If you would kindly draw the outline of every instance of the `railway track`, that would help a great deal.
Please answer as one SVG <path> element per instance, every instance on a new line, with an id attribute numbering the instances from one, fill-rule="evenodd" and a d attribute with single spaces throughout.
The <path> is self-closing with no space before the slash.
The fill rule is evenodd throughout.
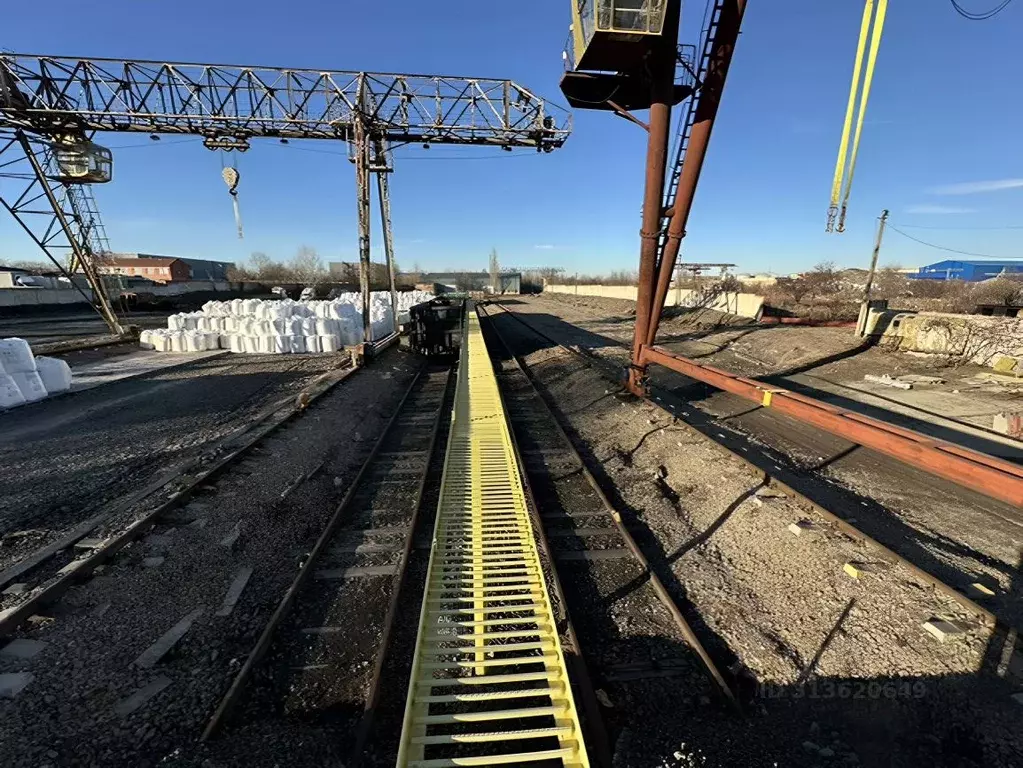
<path id="1" fill-rule="evenodd" d="M 245 722 L 271 715 L 300 718 L 333 712 L 338 733 L 348 733 L 345 761 L 361 755 L 371 729 L 380 691 L 384 662 L 395 622 L 402 618 L 397 610 L 426 486 L 435 467 L 438 437 L 451 407 L 452 390 L 450 368 L 432 365 L 420 372 L 405 395 L 275 609 L 204 730 L 204 741 L 220 733 L 245 698 L 254 703 Z M 262 666 L 270 670 L 258 675 Z"/>
<path id="2" fill-rule="evenodd" d="M 869 552 L 881 562 L 899 563 L 921 581 L 954 600 L 980 623 L 996 630 L 1002 640 L 1011 641 L 1021 630 L 1012 623 L 1002 618 L 992 603 L 982 605 L 965 594 L 963 589 L 922 568 L 865 532 L 851 520 L 834 511 L 812 495 L 805 476 L 785 465 L 784 458 L 773 454 L 745 438 L 735 439 L 734 435 L 724 433 L 714 419 L 657 386 L 652 384 L 646 401 L 692 428 L 695 433 L 712 442 L 720 449 L 743 462 L 761 477 L 765 486 L 769 486 L 811 509 L 859 544 L 866 546 Z M 600 375 L 613 381 L 620 381 L 620 372 L 605 361 L 596 359 L 581 349 L 566 344 L 537 328 L 518 313 L 501 306 L 500 313 L 514 320 L 516 326 L 548 347 L 552 346 L 582 361 Z"/>
<path id="3" fill-rule="evenodd" d="M 0 611 L 0 637 L 11 634 L 30 616 L 60 598 L 76 583 L 89 576 L 128 545 L 146 535 L 163 533 L 177 525 L 172 515 L 227 470 L 234 468 L 265 440 L 287 425 L 310 405 L 359 369 L 347 364 L 319 377 L 297 395 L 279 399 L 243 428 L 229 435 L 184 464 L 158 476 L 135 491 L 108 504 L 55 540 L 37 549 L 0 572 L 0 589 L 5 589 L 3 607 Z M 296 478 L 297 483 L 309 478 Z"/>
<path id="4" fill-rule="evenodd" d="M 650 565 L 630 531 L 628 523 L 610 501 L 524 367 L 504 341 L 491 322 L 485 328 L 508 419 L 522 460 L 532 507 L 536 513 L 544 548 L 553 563 L 579 638 L 574 639 L 605 702 L 617 702 L 613 709 L 605 704 L 602 711 L 612 739 L 644 714 L 653 701 L 658 708 L 670 707 L 674 698 L 693 696 L 693 677 L 705 676 L 721 701 L 737 710 L 737 702 L 729 683 L 684 616 L 687 606 L 676 599 Z M 700 694 L 707 683 L 699 679 Z"/>

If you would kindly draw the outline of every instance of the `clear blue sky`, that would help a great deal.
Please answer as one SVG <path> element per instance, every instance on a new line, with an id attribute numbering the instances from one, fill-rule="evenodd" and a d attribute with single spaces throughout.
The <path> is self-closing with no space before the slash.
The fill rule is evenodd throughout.
<path id="1" fill-rule="evenodd" d="M 867 260 L 879 210 L 890 207 L 894 224 L 975 229 L 906 229 L 922 240 L 1000 257 L 1020 257 L 1019 231 L 978 228 L 1023 223 L 1023 104 L 1018 97 L 1023 61 L 1023 2 L 1015 3 L 991 22 L 968 22 L 944 0 L 891 3 L 859 161 L 846 235 L 824 235 L 823 226 L 863 0 L 751 0 L 685 243 L 690 261 L 736 261 L 742 270 L 796 271 L 826 258 L 851 267 Z M 43 19 L 31 3 L 16 3 L 6 10 L 0 48 L 35 53 L 508 77 L 560 103 L 561 54 L 569 22 L 570 2 L 488 3 L 453 0 L 441 5 L 400 0 L 372 2 L 216 3 L 179 0 L 172 5 L 108 0 L 87 3 L 52 0 Z M 484 148 L 404 150 L 391 183 L 397 257 L 402 266 L 485 268 L 488 250 L 496 246 L 504 265 L 555 264 L 581 273 L 636 268 L 645 133 L 608 113 L 578 112 L 573 136 L 562 150 L 548 155 L 508 155 Z M 107 134 L 99 140 L 113 147 L 144 144 L 115 151 L 115 182 L 95 189 L 114 249 L 244 261 L 256 249 L 285 260 L 306 243 L 330 260 L 355 258 L 357 249 L 353 169 L 344 157 L 260 143 L 242 157 L 240 195 L 246 238 L 238 241 L 217 155 L 195 142 L 152 144 L 142 136 Z M 952 256 L 890 234 L 882 261 L 916 265 Z M 0 257 L 33 259 L 37 256 L 6 215 L 0 219 Z M 690 0 L 684 23 L 691 43 L 700 25 L 704 4 Z M 343 152 L 343 145 L 306 142 L 298 146 Z M 435 160 L 443 155 L 484 159 Z M 986 8 L 994 0 L 968 0 Z"/>

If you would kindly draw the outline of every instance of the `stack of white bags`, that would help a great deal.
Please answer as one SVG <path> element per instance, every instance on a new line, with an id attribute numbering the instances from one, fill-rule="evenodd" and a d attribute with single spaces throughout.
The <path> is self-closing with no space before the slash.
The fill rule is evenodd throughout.
<path id="1" fill-rule="evenodd" d="M 44 399 L 49 395 L 67 391 L 71 388 L 72 380 L 71 368 L 62 360 L 45 357 L 34 357 L 28 343 L 24 340 L 17 338 L 0 339 L 0 409 L 7 409 Z"/>
<path id="2" fill-rule="evenodd" d="M 180 313 L 168 317 L 168 328 L 143 331 L 140 338 L 142 346 L 165 352 L 194 352 L 223 349 L 241 353 L 331 353 L 364 340 L 360 293 L 344 293 L 338 299 L 305 301 L 248 299 L 206 302 L 200 312 Z M 371 296 L 370 317 L 372 339 L 378 340 L 394 332 L 390 312 L 390 296 L 388 292 L 373 292 Z M 408 323 L 410 307 L 432 299 L 432 294 L 420 291 L 398 292 L 398 324 Z"/>

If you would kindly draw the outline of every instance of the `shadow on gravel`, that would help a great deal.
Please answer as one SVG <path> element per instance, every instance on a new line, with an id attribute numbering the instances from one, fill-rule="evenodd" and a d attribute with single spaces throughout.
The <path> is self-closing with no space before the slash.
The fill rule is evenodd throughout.
<path id="1" fill-rule="evenodd" d="M 893 487 L 940 506 L 963 505 L 1009 520 L 1019 520 L 1019 510 L 882 456 L 759 407 L 743 413 L 754 419 L 742 422 L 742 413 L 722 417 L 693 406 L 700 392 L 709 394 L 717 391 L 660 368 L 653 372 L 653 399 L 693 429 L 746 460 L 768 476 L 776 478 L 836 514 L 849 520 L 865 533 L 885 544 L 919 567 L 957 588 L 967 590 L 970 584 L 984 578 L 984 573 L 957 568 L 955 563 L 967 557 L 1002 574 L 1003 583 L 1010 583 L 1016 565 L 995 559 L 935 532 L 911 527 L 878 501 L 820 474 L 819 468 L 838 465 L 857 474 L 882 474 Z M 557 347 L 552 341 L 528 330 L 521 319 L 497 312 L 491 317 L 503 334 L 515 338 L 515 350 L 520 355 Z M 572 344 L 596 335 L 549 315 L 529 315 L 528 320 L 544 333 Z M 1017 582 L 994 601 L 991 609 L 1008 623 L 1023 624 L 1023 586 Z M 780 434 L 780 442 L 798 445 L 824 458 L 804 466 L 791 457 L 765 443 L 764 438 Z M 599 465 L 599 459 L 592 457 L 591 469 Z M 727 395 L 737 404 L 747 402 Z"/>
<path id="2" fill-rule="evenodd" d="M 79 522 L 99 506 L 134 488 L 157 472 L 167 471 L 174 463 L 194 454 L 231 431 L 240 427 L 264 408 L 297 389 L 297 385 L 320 371 L 305 367 L 266 371 L 266 361 L 248 361 L 231 358 L 126 381 L 107 385 L 4 414 L 0 446 L 0 536 L 31 526 L 57 528 Z"/>
<path id="3" fill-rule="evenodd" d="M 919 676 L 897 674 L 865 678 L 820 675 L 816 670 L 824 658 L 840 666 L 841 641 L 861 632 L 854 605 L 848 602 L 835 616 L 811 660 L 795 658 L 800 678 L 793 684 L 754 679 L 739 663 L 732 648 L 704 624 L 691 605 L 685 615 L 720 666 L 731 666 L 747 715 L 737 720 L 714 708 L 650 719 L 658 724 L 638 734 L 624 729 L 616 745 L 615 766 L 653 765 L 652 759 L 666 760 L 666 765 L 821 766 L 938 766 L 947 767 L 1018 766 L 1023 756 L 1019 725 L 1020 707 L 1012 698 L 1023 682 L 1023 660 L 1015 632 L 994 634 L 975 673 Z M 780 479 L 898 551 L 910 561 L 952 585 L 965 588 L 981 574 L 960 572 L 947 559 L 967 556 L 1000 572 L 1008 586 L 991 608 L 1010 624 L 1019 622 L 1014 610 L 1023 596 L 1023 550 L 1018 563 L 999 562 L 946 537 L 910 528 L 878 503 L 813 474 L 788 465 L 784 457 L 727 428 L 671 394 L 658 392 L 663 404 L 701 432 L 743 456 L 768 475 Z M 568 429 L 596 478 L 629 525 L 667 589 L 684 601 L 685 589 L 673 575 L 669 564 L 682 553 L 669 554 L 644 525 L 638 513 L 623 501 L 614 483 L 585 442 Z M 520 355 L 551 345 L 506 316 L 496 315 L 492 319 Z M 670 756 L 682 741 L 684 753 L 700 752 L 710 762 L 671 762 Z M 728 505 L 719 519 L 696 538 L 705 542 L 748 493 Z M 919 645 L 921 654 L 938 641 L 923 633 L 921 638 L 901 638 L 901 643 Z M 592 610 L 612 610 L 613 600 L 592 605 Z M 964 643 L 963 637 L 951 636 L 945 643 Z M 558 378 L 572 374 L 568 371 L 544 374 Z M 566 342 L 580 338 L 576 328 Z M 935 483 L 924 475 L 915 482 Z M 626 588 L 612 596 L 620 600 Z M 638 578 L 628 589 L 640 586 Z"/>

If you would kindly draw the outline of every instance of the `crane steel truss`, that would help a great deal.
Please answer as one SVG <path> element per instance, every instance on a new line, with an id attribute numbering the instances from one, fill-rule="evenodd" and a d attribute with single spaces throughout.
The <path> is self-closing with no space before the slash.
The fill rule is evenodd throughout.
<path id="1" fill-rule="evenodd" d="M 368 303 L 370 174 L 389 171 L 388 148 L 412 143 L 529 148 L 546 152 L 562 146 L 571 131 L 569 114 L 510 80 L 440 76 L 61 57 L 10 53 L 0 54 L 0 131 L 31 141 L 88 137 L 93 132 L 131 132 L 204 136 L 207 146 L 247 148 L 250 138 L 342 140 L 352 145 L 358 191 L 360 260 L 364 303 Z M 70 232 L 96 231 L 75 209 L 67 212 Z M 18 206 L 11 205 L 6 188 L 0 192 L 7 209 L 28 229 Z M 98 250 L 79 240 L 75 250 L 88 258 Z M 41 186 L 53 178 L 44 168 L 35 181 Z M 369 312 L 364 308 L 367 338 Z M 386 198 L 386 180 L 380 189 Z M 55 206 L 52 217 L 60 218 Z"/>

